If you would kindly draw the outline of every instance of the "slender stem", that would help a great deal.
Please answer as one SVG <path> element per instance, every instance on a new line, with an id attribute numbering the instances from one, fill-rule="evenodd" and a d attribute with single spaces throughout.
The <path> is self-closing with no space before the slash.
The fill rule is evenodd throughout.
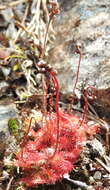
<path id="1" fill-rule="evenodd" d="M 75 92 L 76 86 L 78 82 L 80 69 L 81 62 L 82 56 L 82 54 L 80 50 L 79 46 L 76 46 L 77 50 L 76 48 L 76 53 L 80 54 L 79 55 L 78 68 L 77 66 L 76 78 L 75 83 L 73 87 L 73 97 L 69 108 L 71 111 L 72 107 L 72 106 L 74 102 Z"/>
<path id="2" fill-rule="evenodd" d="M 47 37 L 49 29 L 49 28 L 52 18 L 50 17 L 48 22 L 46 31 L 44 41 L 43 50 L 41 56 L 41 58 L 43 58 L 45 54 L 46 49 Z"/>
<path id="3" fill-rule="evenodd" d="M 56 102 L 55 107 L 57 118 L 57 134 L 56 141 L 55 150 L 52 156 L 50 157 L 53 158 L 54 157 L 58 149 L 58 145 L 59 135 L 59 108 L 58 104 L 59 100 L 59 86 L 57 78 L 55 76 L 54 72 L 51 71 L 49 72 L 52 77 L 52 81 L 53 80 L 56 91 Z"/>
<path id="4" fill-rule="evenodd" d="M 33 119 L 36 123 L 36 121 L 34 117 L 31 117 L 29 124 L 28 129 L 26 133 L 23 138 L 23 140 L 20 145 L 22 146 L 23 145 L 27 142 L 27 138 L 31 127 L 32 121 Z"/>
<path id="5" fill-rule="evenodd" d="M 36 123 L 36 121 L 34 117 L 31 117 L 29 124 L 28 129 L 26 133 L 23 138 L 23 140 L 20 144 L 20 145 L 22 148 L 21 153 L 21 157 L 25 163 L 24 156 L 24 146 L 27 142 L 28 138 L 27 139 L 31 126 L 31 125 L 33 118 Z"/>
<path id="6" fill-rule="evenodd" d="M 77 72 L 76 79 L 73 90 L 73 94 L 75 92 L 76 86 L 78 81 L 80 68 L 82 56 L 81 52 L 79 50 L 79 58 Z"/>
<path id="7" fill-rule="evenodd" d="M 11 187 L 12 182 L 14 178 L 15 177 L 11 177 L 8 184 L 6 188 L 6 190 L 9 190 Z"/>
<path id="8" fill-rule="evenodd" d="M 80 122 L 79 126 L 80 126 L 85 122 L 87 113 L 88 111 L 88 92 L 86 88 L 85 102 L 84 109 L 84 111 L 82 116 L 82 120 Z"/>
<path id="9" fill-rule="evenodd" d="M 84 97 L 85 101 L 84 111 L 83 116 L 82 122 L 83 121 L 86 119 L 86 116 L 89 109 L 89 106 L 91 108 L 91 106 L 88 101 L 89 97 L 91 100 L 94 100 L 96 96 L 96 90 L 93 86 L 89 86 L 86 88 L 86 92 Z M 89 95 L 89 89 L 91 91 L 91 95 Z M 90 110 L 92 110 L 93 112 L 93 109 Z M 94 112 L 94 113 L 95 113 L 96 112 Z M 96 115 L 97 117 L 97 114 Z"/>

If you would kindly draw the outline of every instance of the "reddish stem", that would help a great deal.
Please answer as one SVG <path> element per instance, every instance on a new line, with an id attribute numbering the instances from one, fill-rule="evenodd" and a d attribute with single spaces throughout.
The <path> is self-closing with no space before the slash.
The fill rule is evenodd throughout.
<path id="1" fill-rule="evenodd" d="M 84 121 L 85 121 L 88 110 L 88 97 L 92 100 L 94 100 L 96 95 L 96 90 L 93 86 L 89 86 L 86 88 L 85 95 L 85 103 L 84 110 L 83 117 L 81 121 L 80 126 L 81 126 Z M 89 96 L 89 88 L 91 90 L 91 94 Z"/>
<path id="2" fill-rule="evenodd" d="M 59 14 L 59 7 L 57 2 L 55 1 L 56 2 L 52 1 L 54 2 L 50 2 L 52 6 L 52 8 L 51 12 L 49 16 L 49 21 L 48 22 L 46 31 L 44 39 L 43 52 L 42 50 L 41 58 L 43 58 L 45 54 L 46 48 L 47 38 L 49 30 L 49 25 L 50 27 L 51 22 L 56 14 Z"/>
<path id="3" fill-rule="evenodd" d="M 20 144 L 21 148 L 22 146 L 21 156 L 24 162 L 25 162 L 25 161 L 23 157 L 23 149 L 25 144 L 26 144 L 28 140 L 28 136 L 31 126 L 31 125 L 33 118 L 35 122 L 35 118 L 33 117 L 31 117 L 29 124 L 28 129 L 26 133 L 23 138 L 23 140 Z"/>
<path id="4" fill-rule="evenodd" d="M 84 111 L 82 118 L 82 120 L 80 122 L 79 126 L 81 126 L 84 122 L 86 118 L 86 115 L 88 111 L 88 93 L 86 88 L 85 100 Z"/>
<path id="5" fill-rule="evenodd" d="M 56 90 L 56 102 L 55 107 L 57 118 L 57 132 L 56 143 L 55 150 L 52 156 L 50 157 L 53 158 L 54 157 L 58 149 L 58 145 L 59 135 L 59 108 L 58 104 L 59 100 L 59 86 L 58 81 L 54 73 L 55 72 L 49 71 L 50 74 L 52 78 L 54 85 L 54 86 Z"/>
<path id="6" fill-rule="evenodd" d="M 80 68 L 82 56 L 81 50 L 80 52 L 79 47 L 77 47 L 76 53 L 80 54 L 79 55 L 78 68 L 77 67 L 76 79 L 73 90 L 73 95 L 75 92 L 76 86 L 78 81 Z"/>

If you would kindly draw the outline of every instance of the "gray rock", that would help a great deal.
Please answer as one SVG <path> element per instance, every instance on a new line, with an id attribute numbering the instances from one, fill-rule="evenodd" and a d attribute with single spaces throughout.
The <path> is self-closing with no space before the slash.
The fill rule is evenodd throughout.
<path id="1" fill-rule="evenodd" d="M 75 52 L 75 46 L 78 41 L 83 45 L 81 50 L 84 55 L 83 56 L 81 63 L 79 78 L 79 83 L 86 81 L 88 85 L 93 85 L 100 89 L 105 88 L 103 89 L 110 87 L 110 77 L 109 73 L 110 69 L 110 53 L 109 55 L 110 47 L 110 1 L 106 0 L 102 1 L 98 0 L 93 1 L 91 0 L 85 1 L 87 0 L 63 0 L 61 3 L 61 12 L 58 16 L 55 24 L 56 38 L 53 49 L 50 52 L 49 62 L 54 68 L 58 70 L 58 77 L 61 91 L 66 92 L 72 92 L 73 88 L 75 82 L 77 69 L 79 56 Z"/>
<path id="2" fill-rule="evenodd" d="M 15 139 L 13 136 L 12 137 L 9 131 L 8 124 L 9 119 L 14 118 L 18 117 L 17 116 L 17 110 L 15 104 L 4 101 L 6 103 L 0 102 L 1 103 L 0 106 L 0 159 L 2 160 L 4 156 L 5 153 L 6 155 L 6 152 L 10 152 L 10 153 L 14 152 L 15 148 L 16 148 Z"/>
<path id="3" fill-rule="evenodd" d="M 94 177 L 95 180 L 101 180 L 101 173 L 102 172 L 96 171 L 93 177 Z"/>
<path id="4" fill-rule="evenodd" d="M 4 132 L 5 136 L 8 137 L 9 135 L 8 124 L 8 120 L 11 118 L 16 118 L 17 116 L 17 112 L 15 104 L 11 103 L 12 104 L 1 104 L 0 107 L 0 132 Z"/>

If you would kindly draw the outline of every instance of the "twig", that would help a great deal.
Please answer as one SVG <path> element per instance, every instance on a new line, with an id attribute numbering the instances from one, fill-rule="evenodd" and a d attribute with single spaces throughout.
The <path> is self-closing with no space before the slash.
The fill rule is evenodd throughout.
<path id="1" fill-rule="evenodd" d="M 16 20 L 16 25 L 22 30 L 24 31 L 22 32 L 25 32 L 30 35 L 34 35 L 28 31 L 27 27 L 26 27 L 21 23 L 17 21 Z M 15 41 L 16 43 L 16 38 Z"/>
<path id="2" fill-rule="evenodd" d="M 65 173 L 64 178 L 76 185 L 87 190 L 95 190 L 93 187 L 88 185 L 84 182 L 77 180 L 70 179 L 69 175 L 67 173 L 66 175 Z"/>
<path id="3" fill-rule="evenodd" d="M 94 159 L 109 173 L 110 173 L 110 168 L 105 165 L 100 159 L 96 158 Z"/>
<path id="4" fill-rule="evenodd" d="M 45 54 L 46 47 L 47 39 L 49 28 L 51 21 L 51 19 L 49 19 L 49 21 L 47 25 L 47 28 L 44 40 L 43 51 L 41 57 L 43 58 Z"/>
<path id="5" fill-rule="evenodd" d="M 35 28 L 39 26 L 39 20 L 40 12 L 40 8 L 41 0 L 37 0 L 36 10 L 34 15 L 30 23 L 27 28 L 28 33 L 32 33 L 33 32 Z M 24 34 L 24 30 L 21 35 L 23 36 Z M 36 20 L 36 25 L 35 23 Z"/>
<path id="6" fill-rule="evenodd" d="M 16 6 L 21 3 L 29 1 L 27 0 L 17 0 L 19 1 L 14 1 L 9 3 L 5 5 L 1 5 L 0 8 L 0 10 L 3 10 L 7 8 Z"/>
<path id="7" fill-rule="evenodd" d="M 11 186 L 12 180 L 13 182 L 14 177 L 11 177 L 8 184 L 6 188 L 6 190 L 9 190 Z"/>
<path id="8" fill-rule="evenodd" d="M 26 8 L 25 11 L 22 23 L 23 26 L 24 24 L 28 13 L 29 7 L 29 3 L 28 3 Z M 21 27 L 18 31 L 18 32 L 14 41 L 15 44 L 19 36 L 22 31 Z"/>

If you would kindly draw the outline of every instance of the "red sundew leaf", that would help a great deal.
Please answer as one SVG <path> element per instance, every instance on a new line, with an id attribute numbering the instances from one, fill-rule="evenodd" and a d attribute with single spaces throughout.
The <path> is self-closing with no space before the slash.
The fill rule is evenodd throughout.
<path id="1" fill-rule="evenodd" d="M 17 159 L 15 163 L 16 165 L 21 167 L 24 168 L 30 168 L 34 166 L 38 166 L 37 167 L 43 163 L 44 163 L 47 158 L 48 157 L 44 154 L 46 153 L 40 152 L 36 151 L 38 150 L 34 151 L 33 150 L 29 151 L 27 150 L 25 146 L 22 151 L 24 152 L 22 152 L 20 151 L 17 155 Z"/>
<path id="2" fill-rule="evenodd" d="M 68 123 L 67 124 L 69 123 L 70 124 L 74 123 L 74 125 L 78 125 L 79 121 L 79 118 L 77 116 L 73 116 L 72 114 L 69 115 L 62 110 L 61 110 L 59 114 L 60 116 L 60 122 L 63 122 L 64 124 Z M 74 127 L 73 124 L 72 126 Z"/>
<path id="3" fill-rule="evenodd" d="M 35 184 L 39 185 L 37 184 L 45 184 L 46 182 L 45 178 L 43 179 L 44 178 L 40 176 L 42 175 L 37 175 L 37 173 L 34 173 L 34 174 L 27 177 L 22 178 L 18 181 L 21 183 L 27 184 L 25 185 L 32 187 L 37 185 Z"/>
<path id="4" fill-rule="evenodd" d="M 75 148 L 70 152 L 66 152 L 64 156 L 64 158 L 71 162 L 72 163 L 74 163 L 77 159 L 82 150 L 81 147 L 77 148 L 79 147 Z"/>
<path id="5" fill-rule="evenodd" d="M 54 156 L 56 157 L 51 161 L 50 160 L 50 165 L 52 170 L 56 171 L 57 175 L 61 176 L 62 178 L 64 174 L 70 172 L 72 170 L 73 166 L 73 164 L 69 161 L 65 159 L 64 158 L 64 157 L 57 153 L 58 154 Z"/>
<path id="6" fill-rule="evenodd" d="M 54 156 L 55 157 L 51 157 L 55 151 L 56 144 L 57 130 L 57 115 L 54 113 L 51 114 L 51 119 L 48 118 L 44 126 L 36 132 L 31 129 L 29 133 L 30 134 L 34 137 L 34 141 L 28 140 L 27 142 L 16 155 L 15 165 L 21 167 L 23 170 L 24 176 L 20 181 L 24 183 L 28 186 L 34 186 L 40 184 L 49 184 L 54 183 L 59 180 L 63 178 L 64 174 L 67 173 L 71 172 L 74 166 L 73 165 L 77 160 L 78 157 L 81 152 L 83 147 L 83 143 L 86 141 L 87 135 L 91 136 L 97 132 L 97 126 L 95 125 L 89 126 L 85 123 L 80 124 L 79 119 L 81 119 L 76 116 L 71 114 L 68 114 L 61 110 L 59 113 L 59 130 L 58 149 Z M 27 170 L 29 171 L 29 177 Z"/>

